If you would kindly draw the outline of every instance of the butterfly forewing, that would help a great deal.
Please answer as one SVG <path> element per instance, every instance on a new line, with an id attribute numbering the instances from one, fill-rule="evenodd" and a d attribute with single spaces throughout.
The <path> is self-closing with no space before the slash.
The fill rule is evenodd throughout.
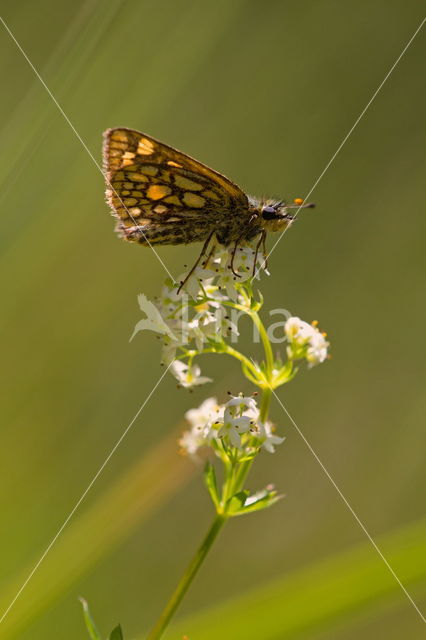
<path id="1" fill-rule="evenodd" d="M 126 239 L 144 244 L 148 243 L 174 244 L 191 242 L 205 239 L 215 227 L 223 225 L 236 212 L 245 212 L 248 208 L 247 197 L 239 187 L 220 174 L 186 155 L 140 132 L 123 128 L 109 130 L 105 133 L 104 154 L 104 168 L 107 180 L 107 198 L 115 216 L 119 219 L 118 230 Z"/>

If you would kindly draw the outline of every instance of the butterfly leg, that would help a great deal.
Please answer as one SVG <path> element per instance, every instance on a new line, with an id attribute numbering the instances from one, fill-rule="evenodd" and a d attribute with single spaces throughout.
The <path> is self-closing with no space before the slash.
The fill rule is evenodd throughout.
<path id="1" fill-rule="evenodd" d="M 265 231 L 263 234 L 262 244 L 262 248 L 264 255 L 264 261 L 263 265 L 266 271 L 268 268 L 268 259 L 266 247 L 266 238 L 267 234 Z"/>
<path id="2" fill-rule="evenodd" d="M 234 261 L 237 249 L 239 245 L 239 243 L 243 236 L 240 236 L 235 243 L 233 249 L 231 257 L 230 266 L 230 268 L 233 274 L 237 277 L 241 277 L 241 274 L 237 273 L 234 268 Z"/>
<path id="3" fill-rule="evenodd" d="M 209 235 L 204 243 L 200 254 L 195 263 L 184 279 L 181 283 L 176 293 L 179 294 L 182 288 L 186 283 L 194 272 L 203 256 L 206 255 L 206 252 L 211 239 L 216 231 L 214 229 Z"/>
<path id="4" fill-rule="evenodd" d="M 216 241 L 214 241 L 211 248 L 209 253 L 206 259 L 202 264 L 203 268 L 207 269 L 209 265 L 209 263 L 216 248 L 216 245 L 217 247 Z"/>
<path id="5" fill-rule="evenodd" d="M 230 267 L 233 274 L 238 277 L 241 277 L 241 274 L 237 273 L 234 269 L 234 261 L 237 249 L 241 241 L 245 238 L 246 238 L 246 233 L 244 233 L 240 235 L 235 243 L 232 253 Z M 256 215 L 252 215 L 248 223 L 248 225 L 258 216 Z"/>
<path id="6" fill-rule="evenodd" d="M 253 266 L 253 270 L 252 277 L 254 277 L 256 273 L 256 268 L 258 253 L 261 245 L 263 244 L 263 248 L 265 245 L 266 232 L 263 230 L 260 235 L 260 237 L 255 250 L 255 256 Z"/>

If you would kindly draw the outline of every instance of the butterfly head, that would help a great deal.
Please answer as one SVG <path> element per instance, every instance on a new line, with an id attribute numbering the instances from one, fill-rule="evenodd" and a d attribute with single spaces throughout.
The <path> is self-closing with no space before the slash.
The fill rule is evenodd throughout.
<path id="1" fill-rule="evenodd" d="M 263 229 L 266 231 L 282 231 L 292 224 L 300 208 L 312 208 L 316 205 L 312 203 L 306 203 L 300 198 L 296 198 L 291 204 L 281 201 L 267 200 L 259 204 L 259 220 Z"/>

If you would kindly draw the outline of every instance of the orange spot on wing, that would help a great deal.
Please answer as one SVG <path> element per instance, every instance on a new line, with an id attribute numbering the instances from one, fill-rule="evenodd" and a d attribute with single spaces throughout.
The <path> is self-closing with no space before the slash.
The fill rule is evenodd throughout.
<path id="1" fill-rule="evenodd" d="M 152 200 L 159 200 L 171 193 L 171 188 L 166 185 L 150 185 L 147 191 L 147 196 Z"/>
<path id="2" fill-rule="evenodd" d="M 128 141 L 127 133 L 122 131 L 114 131 L 111 135 L 111 141 L 125 142 L 129 142 Z"/>
<path id="3" fill-rule="evenodd" d="M 150 155 L 154 153 L 154 144 L 149 140 L 145 138 L 141 138 L 139 141 L 137 150 L 138 154 L 145 155 Z"/>

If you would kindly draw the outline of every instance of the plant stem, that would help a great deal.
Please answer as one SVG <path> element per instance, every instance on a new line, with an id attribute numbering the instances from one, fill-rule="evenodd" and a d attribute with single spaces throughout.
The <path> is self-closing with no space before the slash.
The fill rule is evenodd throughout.
<path id="1" fill-rule="evenodd" d="M 242 489 L 245 480 L 249 472 L 253 462 L 253 460 L 249 460 L 240 464 L 240 467 L 235 477 L 234 485 L 233 490 L 238 491 Z M 268 416 L 270 403 L 272 392 L 270 388 L 263 389 L 261 404 L 260 409 L 260 421 L 265 422 Z"/>
<path id="2" fill-rule="evenodd" d="M 225 523 L 227 519 L 226 515 L 218 514 L 215 518 L 202 543 L 185 571 L 169 601 L 152 629 L 147 637 L 147 640 L 159 640 L 163 634 L 170 620 L 174 614 L 205 558 L 218 534 Z"/>
<path id="3" fill-rule="evenodd" d="M 264 348 L 265 356 L 265 361 L 267 373 L 267 378 L 269 383 L 271 382 L 274 365 L 274 358 L 272 349 L 270 341 L 265 328 L 257 312 L 252 311 L 250 314 L 252 320 L 259 332 L 262 342 Z"/>
<path id="4" fill-rule="evenodd" d="M 265 422 L 269 414 L 270 402 L 272 394 L 272 389 L 270 388 L 263 389 L 260 410 L 260 418 L 261 422 Z"/>
<path id="5" fill-rule="evenodd" d="M 250 371 L 256 380 L 259 376 L 259 373 L 256 368 L 250 360 L 245 356 L 230 346 L 226 344 L 226 349 L 223 351 L 218 351 L 213 348 L 206 348 L 199 352 L 199 354 L 212 353 L 224 353 L 233 357 L 240 361 L 244 365 L 250 370 Z"/>
<path id="6" fill-rule="evenodd" d="M 238 351 L 228 345 L 227 346 L 225 353 L 232 356 L 237 359 L 247 367 L 252 373 L 255 377 L 258 377 L 258 372 L 251 361 L 245 356 Z"/>
<path id="7" fill-rule="evenodd" d="M 220 511 L 223 515 L 225 512 L 225 506 L 228 500 L 232 494 L 232 489 L 234 484 L 235 468 L 234 463 L 228 463 L 226 466 L 225 476 L 225 480 L 223 484 L 221 501 L 220 502 Z"/>
<path id="8" fill-rule="evenodd" d="M 205 538 L 187 568 L 170 599 L 148 636 L 146 640 L 159 640 L 161 637 L 203 562 L 213 543 L 229 516 L 222 512 L 217 514 Z M 251 311 L 250 315 L 259 332 L 265 352 L 266 376 L 268 387 L 262 386 L 262 396 L 260 410 L 260 421 L 265 422 L 268 416 L 272 390 L 270 385 L 273 375 L 274 359 L 271 345 L 265 328 L 257 312 Z M 222 496 L 222 508 L 225 507 L 226 502 L 233 493 L 240 491 L 254 460 L 250 460 L 240 464 L 237 471 L 233 465 L 228 469 L 227 476 Z M 258 378 L 258 373 L 252 362 L 238 351 L 227 345 L 225 352 L 239 360 Z M 202 352 L 209 352 L 208 348 Z"/>

